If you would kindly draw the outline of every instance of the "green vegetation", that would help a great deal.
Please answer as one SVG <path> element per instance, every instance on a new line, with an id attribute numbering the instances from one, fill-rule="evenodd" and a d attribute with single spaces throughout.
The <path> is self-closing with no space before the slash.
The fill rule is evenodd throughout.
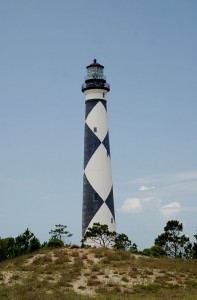
<path id="1" fill-rule="evenodd" d="M 101 247 L 106 248 L 110 247 L 113 244 L 116 237 L 116 232 L 110 232 L 107 225 L 106 224 L 94 223 L 92 227 L 87 230 L 82 241 L 83 246 L 85 242 L 88 241 Z"/>
<path id="2" fill-rule="evenodd" d="M 40 248 L 49 247 L 63 247 L 65 244 L 63 240 L 66 236 L 67 239 L 73 235 L 66 231 L 67 226 L 58 224 L 60 225 L 55 225 L 55 230 L 52 230 L 48 233 L 52 236 L 51 237 L 48 243 L 44 242 L 41 246 L 41 244 L 38 238 L 27 228 L 23 233 L 19 235 L 15 238 L 11 237 L 9 237 L 2 239 L 0 237 L 0 262 L 9 259 L 13 258 L 29 253 L 39 250 Z"/>
<path id="3" fill-rule="evenodd" d="M 47 246 L 53 248 L 57 248 L 65 246 L 64 245 L 63 241 L 57 238 L 51 238 L 48 243 Z"/>
<path id="4" fill-rule="evenodd" d="M 129 240 L 127 235 L 122 233 L 123 234 L 117 234 L 114 241 L 115 242 L 114 247 L 116 249 L 122 249 L 126 250 L 130 249 L 132 244 L 130 240 Z"/>
<path id="5" fill-rule="evenodd" d="M 58 239 L 63 241 L 66 238 L 68 238 L 72 236 L 73 235 L 66 230 L 67 226 L 65 225 L 57 224 L 59 225 L 55 225 L 55 229 L 54 230 L 50 230 L 49 234 L 50 234 L 52 239 Z"/>
<path id="6" fill-rule="evenodd" d="M 166 256 L 166 252 L 162 247 L 158 245 L 155 245 L 150 248 L 147 248 L 142 251 L 141 254 L 149 256 L 160 257 L 162 256 Z"/>
<path id="7" fill-rule="evenodd" d="M 94 223 L 92 227 L 87 230 L 82 241 L 82 245 L 85 246 L 86 241 L 88 245 L 92 243 L 94 245 L 105 248 L 112 247 L 114 247 L 114 249 L 120 249 L 129 250 L 129 249 L 133 252 L 137 252 L 137 245 L 135 244 L 132 245 L 132 243 L 129 239 L 127 235 L 123 233 L 119 234 L 113 231 L 113 232 L 109 231 L 108 226 L 107 224 Z"/>
<path id="8" fill-rule="evenodd" d="M 19 256 L 28 253 L 36 251 L 36 250 L 40 249 L 41 245 L 39 241 L 29 229 L 27 228 L 24 233 L 21 234 L 15 238 L 10 237 L 3 239 L 0 238 L 0 261 Z"/>
<path id="9" fill-rule="evenodd" d="M 196 242 L 194 242 L 192 249 L 192 257 L 195 259 L 197 259 L 197 233 L 196 235 L 194 235 L 195 240 L 196 238 Z"/>
<path id="10" fill-rule="evenodd" d="M 192 254 L 192 245 L 189 240 L 189 238 L 184 235 L 181 235 L 182 231 L 183 231 L 183 227 L 182 223 L 181 223 L 176 220 L 172 220 L 167 222 L 166 226 L 164 228 L 164 232 L 155 239 L 155 245 L 158 245 L 162 247 L 170 257 L 179 257 L 190 258 Z"/>

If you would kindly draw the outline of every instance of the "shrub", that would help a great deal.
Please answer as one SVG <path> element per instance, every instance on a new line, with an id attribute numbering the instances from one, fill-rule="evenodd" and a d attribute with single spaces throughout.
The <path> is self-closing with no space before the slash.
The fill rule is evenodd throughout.
<path id="1" fill-rule="evenodd" d="M 39 240 L 34 236 L 30 241 L 29 246 L 29 252 L 33 252 L 41 248 L 41 245 Z"/>
<path id="2" fill-rule="evenodd" d="M 151 255 L 155 256 L 156 257 L 165 256 L 166 255 L 166 251 L 160 246 L 159 245 L 155 245 L 150 248 L 151 250 Z"/>
<path id="3" fill-rule="evenodd" d="M 159 257 L 164 256 L 166 255 L 166 251 L 160 246 L 159 245 L 155 245 L 150 248 L 145 248 L 142 252 L 143 255 L 150 256 Z"/>
<path id="4" fill-rule="evenodd" d="M 48 247 L 57 248 L 63 247 L 64 245 L 63 241 L 59 239 L 55 238 L 51 238 L 53 239 L 50 239 L 48 243 Z"/>

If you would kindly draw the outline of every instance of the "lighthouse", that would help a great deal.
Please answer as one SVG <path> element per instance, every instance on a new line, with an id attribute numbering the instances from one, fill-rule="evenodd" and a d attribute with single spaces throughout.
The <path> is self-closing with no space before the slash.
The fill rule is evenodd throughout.
<path id="1" fill-rule="evenodd" d="M 85 96 L 85 119 L 84 142 L 84 163 L 83 186 L 83 199 L 82 222 L 82 235 L 83 237 L 88 228 L 92 227 L 94 223 L 107 224 L 109 231 L 115 231 L 115 220 L 114 203 L 110 151 L 109 135 L 107 111 L 107 105 L 106 96 L 110 89 L 110 85 L 106 82 L 106 78 L 104 74 L 104 66 L 98 63 L 96 59 L 94 59 L 93 63 L 87 66 L 87 74 L 85 78 L 85 82 L 82 86 L 82 91 Z"/>

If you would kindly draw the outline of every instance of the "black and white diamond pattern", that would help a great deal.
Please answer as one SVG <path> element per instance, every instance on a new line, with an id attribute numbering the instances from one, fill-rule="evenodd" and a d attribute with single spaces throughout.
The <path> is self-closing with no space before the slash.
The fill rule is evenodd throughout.
<path id="1" fill-rule="evenodd" d="M 110 231 L 115 231 L 115 219 L 114 208 L 113 191 L 111 169 L 110 149 L 109 144 L 108 124 L 107 119 L 106 100 L 98 99 L 95 99 L 86 101 L 86 115 L 85 128 L 84 151 L 84 170 L 83 193 L 83 236 L 88 227 L 92 227 L 93 223 L 107 224 Z"/>

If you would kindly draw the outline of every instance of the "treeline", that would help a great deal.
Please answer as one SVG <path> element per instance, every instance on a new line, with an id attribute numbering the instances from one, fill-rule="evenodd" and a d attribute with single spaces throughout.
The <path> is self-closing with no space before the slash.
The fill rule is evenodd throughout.
<path id="1" fill-rule="evenodd" d="M 167 222 L 166 226 L 164 228 L 164 232 L 158 236 L 155 240 L 154 244 L 151 248 L 142 250 L 144 251 L 141 252 L 146 255 L 160 256 L 163 255 L 176 258 L 183 258 L 187 259 L 190 258 L 197 259 L 197 235 L 194 235 L 195 240 L 196 241 L 192 243 L 188 237 L 184 235 L 186 234 L 182 234 L 183 230 L 183 224 L 176 220 L 172 220 Z"/>
<path id="2" fill-rule="evenodd" d="M 44 247 L 60 247 L 65 245 L 65 238 L 73 236 L 66 230 L 67 226 L 59 224 L 55 225 L 55 229 L 50 231 L 49 233 L 51 237 L 48 242 L 43 242 L 45 243 L 41 244 L 38 238 L 27 228 L 23 233 L 19 235 L 15 238 L 11 237 L 4 238 L 0 238 L 0 261 L 6 260 L 7 259 L 14 258 L 18 256 L 36 251 Z"/>
<path id="3" fill-rule="evenodd" d="M 195 241 L 192 243 L 189 238 L 183 234 L 183 224 L 176 220 L 172 220 L 167 222 L 166 226 L 164 228 L 164 232 L 159 235 L 155 240 L 154 244 L 151 248 L 147 248 L 142 251 L 138 251 L 136 244 L 131 242 L 126 234 L 123 233 L 119 234 L 115 232 L 110 232 L 107 225 L 98 223 L 94 223 L 92 227 L 87 230 L 81 242 L 81 247 L 90 247 L 91 244 L 94 247 L 113 248 L 117 250 L 123 250 L 144 255 L 157 257 L 166 256 L 176 258 L 193 259 L 197 259 L 197 233 L 194 237 Z M 41 244 L 38 238 L 27 228 L 24 233 L 21 234 L 15 238 L 11 237 L 4 238 L 0 238 L 0 261 L 1 261 L 36 251 L 44 247 L 55 247 L 70 246 L 66 239 L 69 238 L 73 235 L 67 231 L 67 226 L 59 224 L 53 229 L 49 233 L 51 236 L 48 242 Z"/>
<path id="4" fill-rule="evenodd" d="M 189 238 L 183 232 L 183 224 L 176 220 L 172 220 L 167 222 L 166 226 L 164 228 L 164 232 L 162 233 L 155 239 L 154 244 L 151 248 L 147 248 L 142 251 L 138 251 L 136 244 L 130 241 L 127 235 L 123 234 L 118 234 L 115 232 L 110 232 L 107 225 L 102 225 L 98 223 L 94 223 L 92 227 L 87 230 L 82 242 L 85 246 L 85 243 L 96 245 L 107 248 L 109 245 L 113 245 L 113 248 L 117 249 L 121 249 L 137 253 L 144 255 L 158 257 L 165 256 L 177 258 L 192 259 L 197 259 L 197 235 L 194 235 L 195 240 L 196 241 L 192 243 Z"/>
<path id="5" fill-rule="evenodd" d="M 27 228 L 24 233 L 21 234 L 15 238 L 11 237 L 9 237 L 2 239 L 0 237 L 0 261 L 1 261 L 19 256 L 23 254 L 29 253 L 37 250 L 41 248 L 41 244 L 40 242 L 31 231 Z"/>

